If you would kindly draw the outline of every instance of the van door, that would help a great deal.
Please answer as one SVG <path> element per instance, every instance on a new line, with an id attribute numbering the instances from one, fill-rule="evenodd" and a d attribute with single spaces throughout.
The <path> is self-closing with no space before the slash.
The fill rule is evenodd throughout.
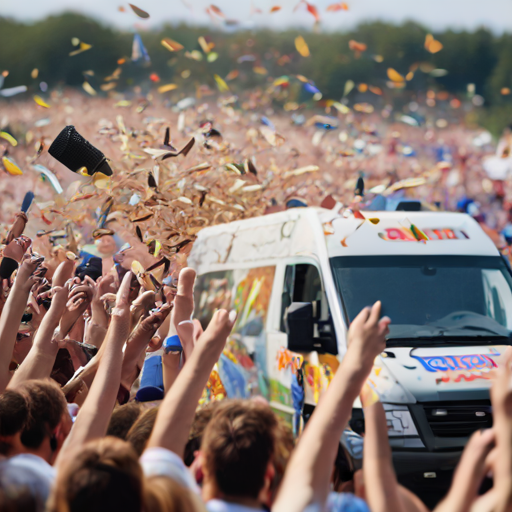
<path id="1" fill-rule="evenodd" d="M 293 346 L 290 346 L 285 325 L 285 315 L 287 307 L 293 302 L 306 302 L 315 303 L 318 310 L 319 319 L 315 326 L 314 337 L 317 342 L 315 349 L 322 353 L 337 355 L 337 344 L 319 267 L 315 263 L 302 260 L 288 262 L 276 274 L 275 292 L 281 289 L 279 315 L 272 328 L 267 333 L 267 366 L 270 378 L 270 401 L 273 408 L 284 413 L 292 415 L 293 411 L 290 391 L 292 374 L 290 369 L 278 369 L 278 360 L 280 351 L 287 348 L 293 351 Z M 281 286 L 279 287 L 278 278 L 280 278 Z M 277 306 L 277 301 L 272 303 Z"/>

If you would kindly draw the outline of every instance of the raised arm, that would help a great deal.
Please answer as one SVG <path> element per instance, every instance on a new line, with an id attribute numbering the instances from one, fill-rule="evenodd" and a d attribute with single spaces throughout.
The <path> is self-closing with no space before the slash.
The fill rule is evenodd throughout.
<path id="1" fill-rule="evenodd" d="M 376 402 L 364 407 L 365 421 L 365 432 L 363 466 L 364 480 L 369 487 L 366 496 L 368 504 L 372 512 L 386 512 L 392 510 L 398 512 L 405 512 L 406 510 L 401 500 L 395 473 L 392 465 L 391 450 L 388 439 L 386 418 L 384 409 L 380 401 Z"/>
<path id="2" fill-rule="evenodd" d="M 138 374 L 137 364 L 141 356 L 146 349 L 156 331 L 167 317 L 172 309 L 172 304 L 165 304 L 139 321 L 130 337 L 125 349 L 122 366 L 121 384 L 129 391 Z"/>
<path id="3" fill-rule="evenodd" d="M 194 309 L 194 299 L 193 292 L 196 275 L 196 271 L 188 267 L 182 269 L 178 277 L 177 293 L 174 300 L 174 306 L 171 318 L 171 323 L 168 335 L 178 334 L 178 327 L 180 323 L 190 320 Z M 190 357 L 194 347 L 192 339 L 183 339 L 182 342 L 185 359 Z"/>
<path id="4" fill-rule="evenodd" d="M 212 369 L 220 356 L 236 319 L 236 313 L 219 310 L 214 315 L 208 327 L 198 341 L 189 359 L 179 374 L 160 407 L 154 428 L 147 445 L 148 448 L 157 447 L 163 447 L 182 457 L 197 406 Z"/>
<path id="5" fill-rule="evenodd" d="M 109 316 L 106 312 L 102 298 L 101 298 L 104 294 L 109 292 L 114 281 L 114 277 L 110 275 L 99 277 L 96 283 L 93 296 L 91 303 L 91 317 L 86 329 L 84 341 L 99 348 L 103 342 L 108 328 Z M 88 276 L 84 279 L 90 279 Z"/>
<path id="6" fill-rule="evenodd" d="M 512 508 L 512 348 L 508 347 L 499 365 L 496 379 L 491 390 L 491 396 L 496 444 L 496 460 L 493 468 L 494 478 L 494 489 L 496 497 L 496 505 L 493 511 L 500 512 L 509 512 Z"/>
<path id="7" fill-rule="evenodd" d="M 105 436 L 118 393 L 121 376 L 122 356 L 123 347 L 129 334 L 130 305 L 128 300 L 132 273 L 128 272 L 124 277 L 116 297 L 116 305 L 112 313 L 112 320 L 104 343 L 105 347 L 96 375 L 86 398 L 64 447 L 59 456 L 58 461 L 65 458 L 69 453 L 82 446 L 88 441 Z"/>
<path id="8" fill-rule="evenodd" d="M 36 272 L 41 261 L 37 258 L 33 258 L 24 262 L 19 269 L 13 286 L 10 292 L 0 318 L 0 393 L 5 390 L 10 380 L 11 376 L 9 368 L 16 340 L 17 331 L 24 313 L 30 291 L 35 284 L 39 283 L 41 279 L 33 274 Z"/>
<path id="9" fill-rule="evenodd" d="M 386 317 L 379 320 L 381 312 L 381 304 L 379 300 L 372 308 L 365 308 L 353 321 L 348 333 L 349 348 L 328 389 L 313 413 L 288 465 L 281 487 L 273 507 L 273 512 L 301 512 L 311 505 L 322 507 L 328 495 L 330 479 L 339 441 L 351 415 L 352 406 L 371 370 L 375 357 L 385 349 L 385 338 L 390 320 Z"/>
<path id="10" fill-rule="evenodd" d="M 68 299 L 68 287 L 57 287 L 52 290 L 52 299 L 50 308 L 43 318 L 42 322 L 36 334 L 32 348 L 23 362 L 13 376 L 9 384 L 9 388 L 14 388 L 23 382 L 32 379 L 42 379 L 50 377 L 51 372 L 54 365 L 59 347 L 60 337 L 55 333 L 66 307 L 66 303 Z"/>

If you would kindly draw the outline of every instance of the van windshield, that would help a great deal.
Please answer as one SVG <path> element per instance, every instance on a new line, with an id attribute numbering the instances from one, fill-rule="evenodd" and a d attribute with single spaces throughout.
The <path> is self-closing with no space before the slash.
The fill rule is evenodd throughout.
<path id="1" fill-rule="evenodd" d="M 331 263 L 336 284 L 346 315 L 351 322 L 364 307 L 381 299 L 383 306 L 383 315 L 388 315 L 392 321 L 388 338 L 388 346 L 410 346 L 412 340 L 419 346 L 435 342 L 508 343 L 512 328 L 512 277 L 502 257 L 448 256 L 358 256 L 332 258 Z"/>

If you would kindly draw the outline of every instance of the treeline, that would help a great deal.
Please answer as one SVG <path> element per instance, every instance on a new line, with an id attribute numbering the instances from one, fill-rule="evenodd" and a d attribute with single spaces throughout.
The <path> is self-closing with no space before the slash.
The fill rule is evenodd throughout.
<path id="1" fill-rule="evenodd" d="M 365 23 L 350 31 L 320 33 L 292 30 L 278 32 L 263 30 L 226 33 L 205 27 L 177 26 L 165 25 L 161 29 L 139 33 L 152 61 L 147 65 L 131 62 L 133 33 L 115 30 L 87 17 L 72 13 L 64 13 L 29 25 L 0 17 L 0 70 L 10 71 L 3 87 L 19 85 L 37 86 L 43 80 L 51 88 L 58 85 L 80 86 L 85 79 L 97 90 L 118 66 L 119 59 L 125 59 L 116 89 L 122 91 L 133 85 L 152 86 L 151 78 L 159 84 L 175 83 L 179 86 L 175 94 L 190 94 L 203 83 L 215 89 L 214 74 L 222 77 L 238 75 L 230 84 L 234 91 L 265 84 L 279 76 L 300 74 L 313 81 L 325 98 L 340 100 L 347 80 L 370 85 L 386 90 L 387 77 L 386 70 L 391 67 L 405 76 L 415 63 L 423 63 L 407 84 L 406 91 L 424 91 L 431 88 L 461 95 L 465 94 L 469 83 L 475 84 L 475 92 L 485 98 L 485 105 L 496 123 L 503 124 L 512 112 L 512 95 L 502 95 L 504 88 L 512 88 L 512 38 L 509 34 L 497 35 L 484 28 L 457 32 L 449 30 L 432 34 L 444 47 L 436 54 L 428 53 L 424 45 L 427 28 L 412 22 L 396 25 L 379 22 Z M 302 34 L 312 55 L 304 58 L 296 51 L 294 40 Z M 180 52 L 170 52 L 160 43 L 165 36 L 185 46 Z M 71 43 L 73 37 L 92 45 L 91 49 L 71 57 L 69 53 L 79 48 Z M 200 36 L 213 45 L 209 62 L 198 40 Z M 366 44 L 367 49 L 359 55 L 348 47 L 351 40 Z M 186 52 L 202 55 L 200 62 L 186 56 Z M 432 76 L 433 69 L 448 71 L 444 76 Z M 39 72 L 36 79 L 30 76 L 36 67 Z M 402 91 L 390 91 L 391 95 L 399 96 Z"/>

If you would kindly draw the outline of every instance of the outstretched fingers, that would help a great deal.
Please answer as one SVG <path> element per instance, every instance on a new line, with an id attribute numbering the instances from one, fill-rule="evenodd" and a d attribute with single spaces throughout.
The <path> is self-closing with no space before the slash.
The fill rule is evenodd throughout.
<path id="1" fill-rule="evenodd" d="M 128 271 L 123 278 L 118 291 L 116 295 L 116 307 L 129 306 L 129 301 L 130 289 L 133 273 L 130 271 Z"/>
<path id="2" fill-rule="evenodd" d="M 185 353 L 186 358 L 190 357 L 191 354 L 194 347 L 194 341 L 195 325 L 192 320 L 184 320 L 177 325 L 176 329 Z"/>
<path id="3" fill-rule="evenodd" d="M 229 312 L 222 309 L 215 312 L 207 328 L 198 340 L 198 344 L 210 344 L 223 348 L 230 333 L 236 321 L 237 314 L 235 310 Z"/>
<path id="4" fill-rule="evenodd" d="M 193 292 L 196 275 L 196 271 L 189 267 L 181 269 L 178 279 L 177 293 L 174 300 L 173 321 L 175 328 L 183 321 L 190 320 L 194 309 L 194 301 Z"/>

